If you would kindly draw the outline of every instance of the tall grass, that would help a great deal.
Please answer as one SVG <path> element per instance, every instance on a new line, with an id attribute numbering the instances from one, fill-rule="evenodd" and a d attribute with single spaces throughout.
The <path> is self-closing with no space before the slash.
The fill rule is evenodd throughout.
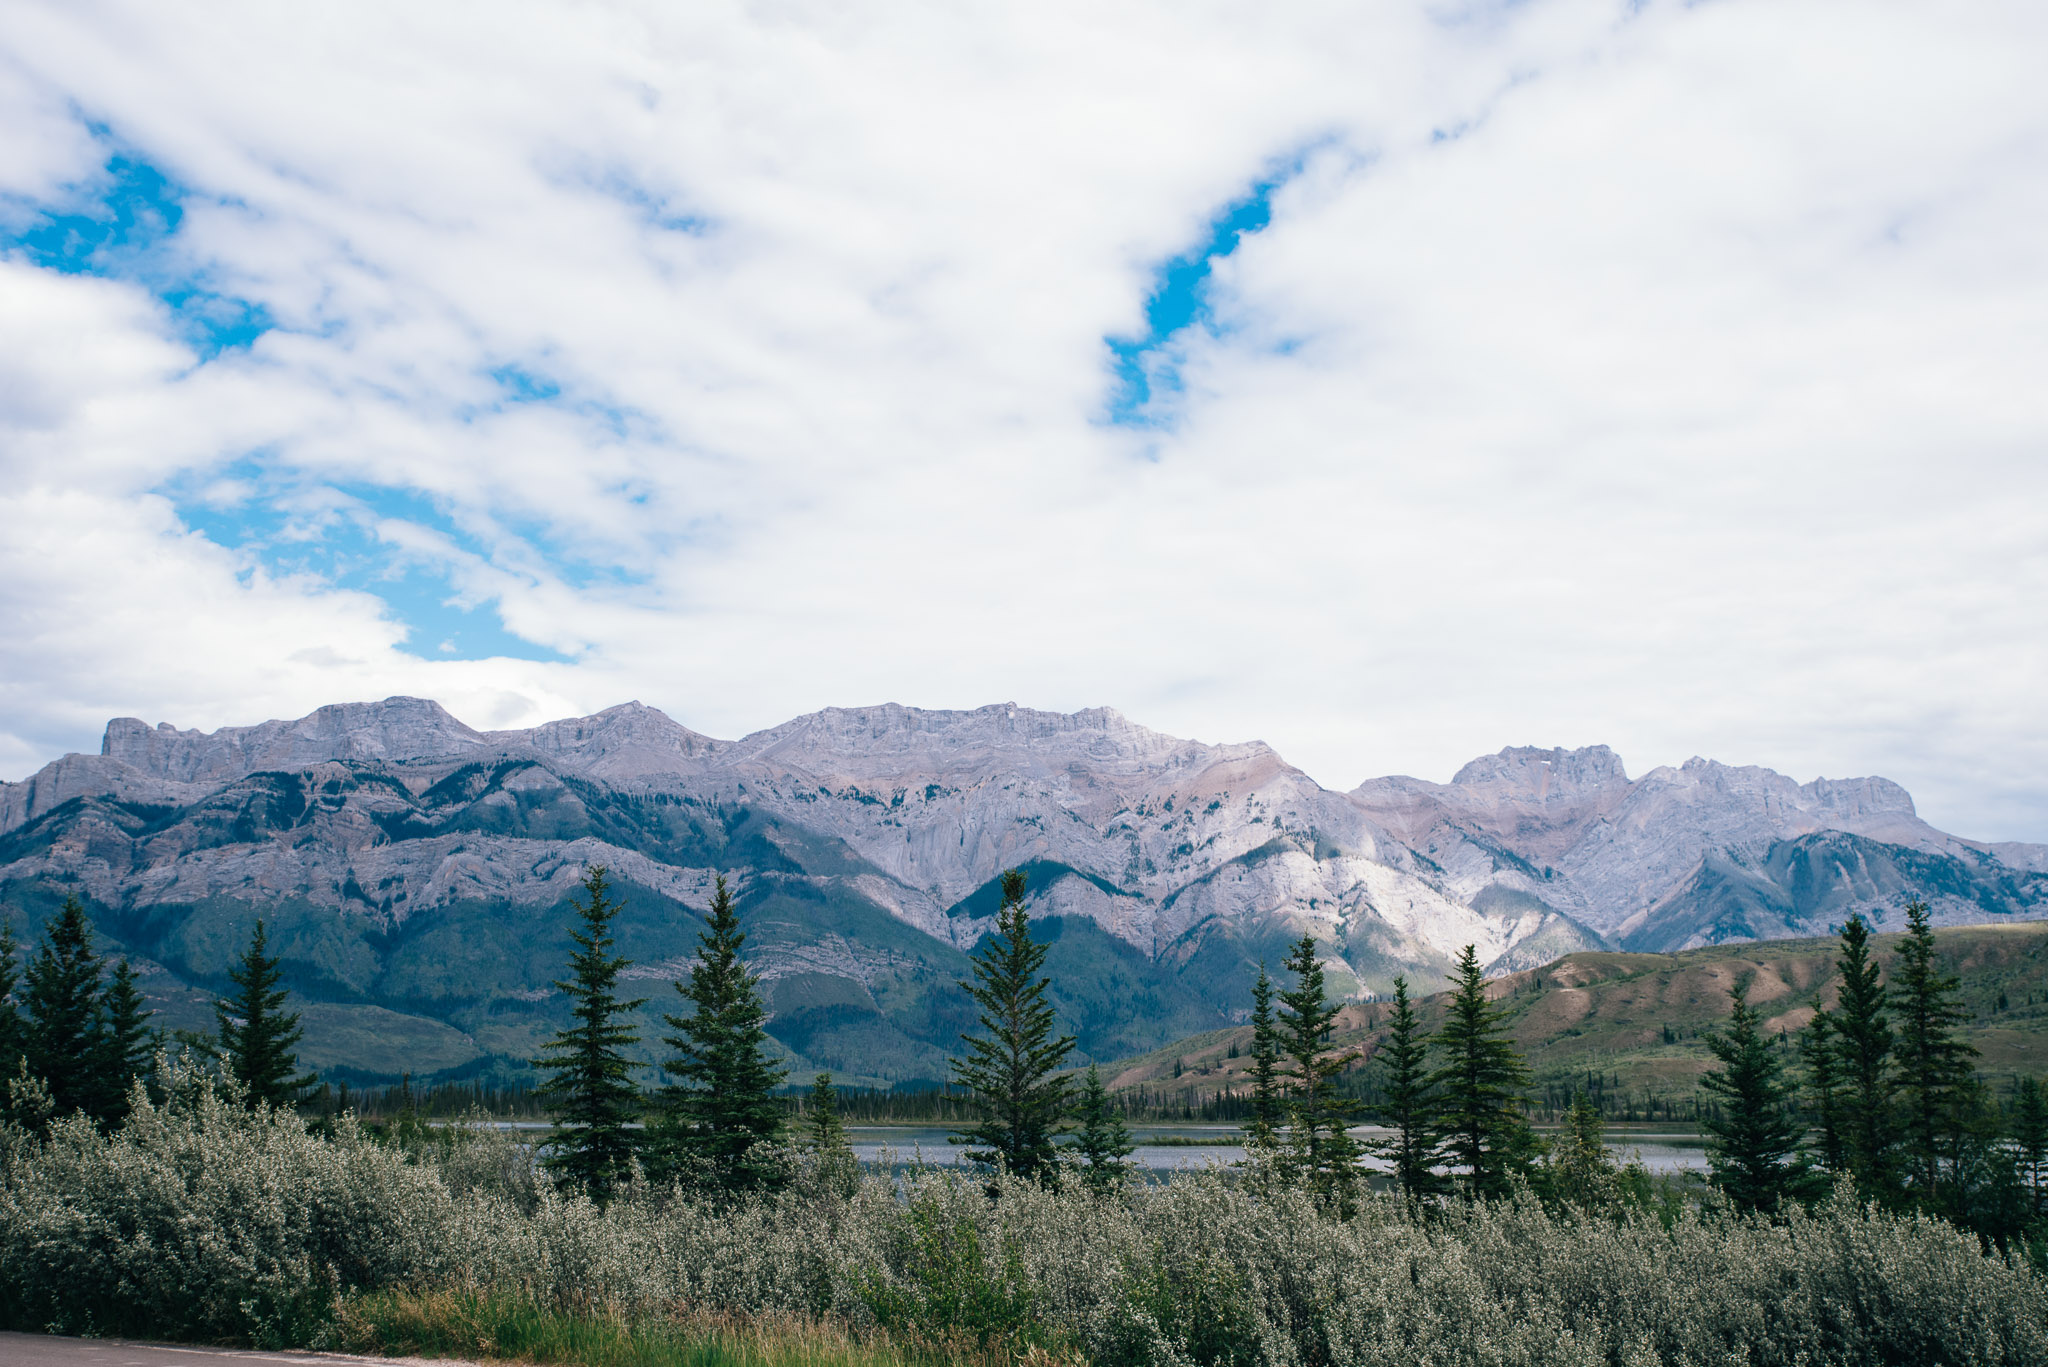
<path id="1" fill-rule="evenodd" d="M 352 1352 L 377 1355 L 496 1359 L 580 1367 L 920 1367 L 925 1358 L 873 1337 L 861 1338 L 845 1325 L 780 1316 L 743 1316 L 691 1313 L 629 1315 L 616 1308 L 590 1307 L 572 1309 L 545 1304 L 518 1290 L 416 1289 L 378 1290 L 351 1297 L 341 1305 L 327 1344 Z"/>
<path id="2" fill-rule="evenodd" d="M 250 1113 L 189 1076 L 162 1107 L 139 1097 L 133 1121 L 112 1137 L 67 1120 L 41 1139 L 0 1131 L 0 1323 L 8 1327 L 587 1363 L 756 1362 L 868 1367 L 945 1361 L 1087 1360 L 1105 1367 L 1361 1367 L 1375 1363 L 1646 1367 L 1650 1364 L 2048 1364 L 2048 1288 L 2034 1271 L 1940 1222 L 1893 1216 L 1843 1198 L 1776 1224 L 1742 1217 L 1710 1202 L 1674 1212 L 1548 1210 L 1532 1198 L 1415 1214 L 1393 1198 L 1369 1198 L 1346 1220 L 1257 1175 L 1210 1171 L 1096 1198 L 1078 1185 L 1045 1189 L 930 1169 L 845 1186 L 798 1163 L 787 1192 L 728 1205 L 638 1185 L 604 1208 L 540 1182 L 518 1142 L 497 1131 L 458 1128 L 405 1145 L 382 1144 L 346 1121 L 329 1138 L 308 1134 L 294 1116 Z"/>

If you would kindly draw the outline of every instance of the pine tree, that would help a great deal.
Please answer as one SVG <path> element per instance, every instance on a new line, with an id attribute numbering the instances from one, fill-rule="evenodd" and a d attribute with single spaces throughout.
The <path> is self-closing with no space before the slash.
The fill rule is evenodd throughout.
<path id="1" fill-rule="evenodd" d="M 1582 1209 L 1595 1209 L 1610 1203 L 1615 1193 L 1618 1169 L 1604 1145 L 1604 1118 L 1582 1087 L 1575 1092 L 1563 1126 L 1542 1173 L 1549 1200 L 1566 1203 Z"/>
<path id="2" fill-rule="evenodd" d="M 821 1154 L 848 1147 L 845 1131 L 837 1107 L 837 1097 L 830 1072 L 815 1074 L 814 1084 L 807 1103 L 806 1114 L 809 1130 L 806 1146 L 810 1152 Z"/>
<path id="3" fill-rule="evenodd" d="M 17 945 L 10 925 L 0 921 L 0 1087 L 18 1073 L 24 1047 L 24 1027 L 13 996 L 18 977 Z"/>
<path id="4" fill-rule="evenodd" d="M 1291 1066 L 1289 1143 L 1285 1156 L 1285 1170 L 1318 1194 L 1347 1210 L 1355 1197 L 1358 1179 L 1358 1147 L 1347 1131 L 1359 1111 L 1358 1103 L 1337 1091 L 1336 1079 L 1357 1055 L 1355 1051 L 1325 1052 L 1340 1005 L 1326 1000 L 1325 978 L 1313 936 L 1306 935 L 1295 945 L 1284 967 L 1296 975 L 1296 987 L 1280 995 L 1279 1047 Z"/>
<path id="5" fill-rule="evenodd" d="M 810 1128 L 805 1147 L 817 1158 L 822 1179 L 842 1196 L 851 1196 L 858 1184 L 858 1163 L 847 1137 L 838 1111 L 836 1090 L 830 1073 L 820 1073 L 815 1076 L 805 1113 Z"/>
<path id="6" fill-rule="evenodd" d="M 688 1017 L 665 1013 L 663 1019 L 675 1033 L 662 1038 L 675 1053 L 661 1067 L 682 1082 L 662 1092 L 651 1167 L 657 1177 L 681 1176 L 695 1163 L 711 1186 L 728 1194 L 777 1186 L 783 1172 L 772 1151 L 781 1137 L 783 1115 L 773 1096 L 786 1071 L 768 1055 L 767 1014 L 756 979 L 740 956 L 745 939 L 724 877 L 720 874 L 688 984 L 673 984 L 692 1009 Z"/>
<path id="7" fill-rule="evenodd" d="M 2033 1218 L 2048 1214 L 2048 1090 L 2030 1076 L 2017 1083 L 2009 1115 L 2009 1135 L 2012 1141 L 2018 1179 L 2026 1197 L 2027 1210 Z"/>
<path id="8" fill-rule="evenodd" d="M 590 866 L 582 883 L 583 901 L 571 903 L 583 926 L 570 935 L 577 948 L 570 958 L 571 979 L 553 984 L 571 999 L 573 1024 L 555 1034 L 533 1065 L 552 1074 L 535 1092 L 550 1103 L 549 1114 L 559 1124 L 574 1127 L 558 1134 L 543 1162 L 562 1184 L 580 1186 L 599 1201 L 607 1200 L 629 1173 L 637 1143 L 627 1126 L 640 1112 L 640 1098 L 629 1077 L 628 1051 L 638 1042 L 637 1034 L 621 1019 L 644 1004 L 644 999 L 623 1002 L 617 995 L 618 975 L 631 961 L 614 954 L 610 925 L 623 904 L 611 896 L 606 869 Z"/>
<path id="9" fill-rule="evenodd" d="M 1896 1190 L 1894 1123 L 1895 1079 L 1892 1066 L 1893 1035 L 1887 1014 L 1888 996 L 1869 946 L 1869 930 L 1860 916 L 1852 915 L 1841 933 L 1842 954 L 1838 962 L 1842 979 L 1830 1025 L 1840 1087 L 1839 1098 L 1846 1168 L 1867 1194 L 1889 1198 Z"/>
<path id="10" fill-rule="evenodd" d="M 1376 1056 L 1381 1068 L 1379 1122 L 1393 1132 L 1375 1150 L 1390 1163 L 1394 1183 L 1408 1200 L 1414 1203 L 1445 1192 L 1449 1183 L 1436 1169 L 1444 1162 L 1436 1129 L 1436 1105 L 1427 1067 L 1428 1037 L 1413 1009 L 1405 977 L 1397 977 L 1387 1040 Z"/>
<path id="11" fill-rule="evenodd" d="M 1806 1069 L 1806 1096 L 1813 1118 L 1815 1135 L 1808 1157 L 1831 1174 L 1846 1171 L 1847 1151 L 1841 1116 L 1841 1080 L 1831 1013 L 1819 1009 L 1802 1032 L 1800 1045 L 1801 1057 Z"/>
<path id="12" fill-rule="evenodd" d="M 1438 1033 L 1435 1046 L 1446 1061 L 1429 1079 L 1438 1096 L 1440 1133 L 1450 1159 L 1466 1169 L 1465 1185 L 1473 1196 L 1501 1196 L 1510 1190 L 1514 1176 L 1526 1173 L 1534 1142 L 1522 1109 L 1522 1091 L 1529 1076 L 1518 1052 L 1507 1039 L 1502 1008 L 1489 1000 L 1474 946 L 1466 945 L 1455 966 L 1454 990 L 1445 1023 Z"/>
<path id="13" fill-rule="evenodd" d="M 299 1014 L 281 1011 L 289 993 L 278 985 L 281 979 L 280 960 L 267 955 L 267 929 L 264 920 L 257 920 L 248 949 L 228 975 L 237 992 L 215 1004 L 222 1071 L 242 1084 L 248 1107 L 295 1107 L 305 1090 L 316 1082 L 312 1074 L 297 1075 L 296 1047 L 303 1035 Z"/>
<path id="14" fill-rule="evenodd" d="M 1960 979 L 1939 971 L 1926 903 L 1916 899 L 1907 906 L 1908 934 L 1900 945 L 1891 996 L 1899 1021 L 1895 1058 L 1909 1123 L 1903 1148 L 1911 1177 L 1922 1198 L 1937 1209 L 1943 1208 L 1942 1154 L 1956 1147 L 1967 1127 L 1971 1110 L 1974 1049 L 1960 1038 L 1959 1028 L 1969 1018 L 1960 1001 Z"/>
<path id="15" fill-rule="evenodd" d="M 1038 976 L 1048 949 L 1032 941 L 1024 907 L 1025 875 L 1014 868 L 1001 876 L 1002 901 L 995 935 L 985 942 L 972 961 L 975 982 L 960 982 L 980 1009 L 979 1024 L 985 1036 L 962 1036 L 967 1058 L 950 1060 L 954 1079 L 972 1093 L 982 1121 L 959 1141 L 983 1146 L 966 1152 L 970 1161 L 1002 1168 L 1017 1176 L 1047 1181 L 1057 1169 L 1053 1137 L 1068 1104 L 1068 1080 L 1055 1073 L 1075 1044 L 1072 1036 L 1053 1038 L 1054 1011 L 1045 998 L 1049 980 Z"/>
<path id="16" fill-rule="evenodd" d="M 23 1051 L 31 1074 L 41 1079 L 59 1116 L 90 1108 L 94 1101 L 99 1030 L 101 963 L 92 946 L 92 933 L 81 902 L 74 896 L 66 898 L 55 919 L 46 925 L 44 941 L 22 976 Z"/>
<path id="17" fill-rule="evenodd" d="M 1703 1118 L 1712 1180 L 1738 1209 L 1772 1214 L 1800 1186 L 1805 1173 L 1796 1156 L 1802 1131 L 1787 1109 L 1792 1090 L 1784 1081 L 1782 1063 L 1761 1028 L 1759 1013 L 1746 1001 L 1747 982 L 1737 981 L 1731 987 L 1732 1017 L 1726 1034 L 1706 1034 L 1703 1039 L 1723 1067 L 1706 1074 L 1701 1082 L 1719 1103 L 1718 1111 Z"/>
<path id="18" fill-rule="evenodd" d="M 1253 1039 L 1249 1073 L 1252 1081 L 1251 1114 L 1247 1128 L 1248 1147 L 1270 1151 L 1277 1147 L 1282 1114 L 1281 1087 L 1278 1070 L 1279 1047 L 1272 1009 L 1273 985 L 1263 961 L 1253 988 L 1254 1007 L 1252 1015 Z"/>
<path id="19" fill-rule="evenodd" d="M 115 1126 L 127 1118 L 131 1084 L 148 1069 L 155 1034 L 145 1023 L 155 1013 L 147 1008 L 128 960 L 121 960 L 104 992 L 95 1046 L 93 1100 L 87 1112 L 104 1125 Z"/>
<path id="20" fill-rule="evenodd" d="M 1071 1150 L 1082 1161 L 1082 1178 L 1095 1193 L 1106 1195 L 1118 1189 L 1125 1181 L 1131 1168 L 1128 1158 L 1134 1150 L 1127 1128 L 1120 1114 L 1114 1109 L 1096 1065 L 1092 1062 L 1084 1079 L 1076 1111 L 1078 1126 Z"/>

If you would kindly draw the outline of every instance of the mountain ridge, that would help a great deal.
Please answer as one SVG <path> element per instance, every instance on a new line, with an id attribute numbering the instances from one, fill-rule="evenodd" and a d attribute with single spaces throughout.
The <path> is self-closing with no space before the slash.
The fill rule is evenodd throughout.
<path id="1" fill-rule="evenodd" d="M 1318 940 L 1334 992 L 1369 999 L 1402 973 L 1419 986 L 1439 982 L 1466 943 L 1498 974 L 1582 949 L 1653 948 L 1818 932 L 1855 910 L 1885 925 L 1916 890 L 1930 897 L 1940 924 L 2048 916 L 2048 848 L 1963 841 L 1921 822 L 1905 789 L 1879 778 L 1798 783 L 1767 769 L 1697 759 L 1632 778 L 1612 749 L 1511 747 L 1464 765 L 1447 785 L 1398 776 L 1328 791 L 1261 741 L 1213 745 L 1151 731 L 1109 707 L 1055 714 L 1004 703 L 966 710 L 831 707 L 731 741 L 702 735 L 638 701 L 518 730 L 476 730 L 428 699 L 396 698 L 208 732 L 113 719 L 97 756 L 68 755 L 0 791 L 0 903 L 36 915 L 68 890 L 86 897 L 107 936 L 189 986 L 217 980 L 225 947 L 257 914 L 278 918 L 299 988 L 336 1004 L 418 1014 L 472 1042 L 480 1057 L 514 1058 L 557 1006 L 538 960 L 586 863 L 605 863 L 640 902 L 633 957 L 655 964 L 685 963 L 715 872 L 733 879 L 785 1046 L 800 1061 L 881 1079 L 931 1076 L 962 1005 L 953 983 L 991 922 L 1002 869 L 1031 869 L 1031 905 L 1076 976 L 1068 1002 L 1088 1052 L 1225 1023 L 1241 1013 L 1250 976 L 1304 932 Z"/>

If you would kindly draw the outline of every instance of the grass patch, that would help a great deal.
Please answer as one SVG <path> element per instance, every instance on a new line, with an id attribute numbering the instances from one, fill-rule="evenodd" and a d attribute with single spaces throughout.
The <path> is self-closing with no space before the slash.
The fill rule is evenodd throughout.
<path id="1" fill-rule="evenodd" d="M 1171 1147 L 1226 1147 L 1244 1144 L 1247 1140 L 1241 1132 L 1222 1135 L 1206 1136 L 1166 1135 L 1146 1138 L 1142 1137 L 1133 1141 L 1142 1146 Z"/>
<path id="2" fill-rule="evenodd" d="M 970 1342 L 908 1346 L 834 1322 L 770 1316 L 744 1317 L 683 1310 L 632 1317 L 608 1307 L 558 1309 L 511 1290 L 381 1290 L 352 1297 L 338 1311 L 332 1347 L 364 1355 L 440 1357 L 587 1367 L 1010 1367 L 1060 1367 L 1040 1349 L 1014 1355 L 1001 1350 L 985 1351 Z"/>

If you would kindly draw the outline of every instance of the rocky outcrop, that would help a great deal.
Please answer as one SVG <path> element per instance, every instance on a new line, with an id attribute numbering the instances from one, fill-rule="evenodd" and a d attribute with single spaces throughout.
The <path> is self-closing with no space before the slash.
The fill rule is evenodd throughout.
<path id="1" fill-rule="evenodd" d="M 1912 878 L 1851 879 L 1823 897 L 1808 862 L 1787 854 L 1804 838 L 1830 832 L 1859 837 L 1869 849 L 1895 849 L 1880 862 L 1917 869 L 1926 881 L 1977 891 L 1943 898 L 1942 920 L 2048 914 L 2048 889 L 2033 892 L 2024 878 L 2004 892 L 1996 877 L 1974 878 L 1963 869 L 1996 866 L 2003 875 L 2028 872 L 2030 846 L 1990 848 L 1940 832 L 1920 819 L 1906 790 L 1884 778 L 1822 779 L 1803 785 L 1761 766 L 1734 767 L 1699 758 L 1629 779 L 1613 751 L 1597 746 L 1574 751 L 1515 748 L 1469 764 L 1445 786 L 1405 778 L 1372 780 L 1351 793 L 1363 811 L 1443 868 L 1448 887 L 1474 905 L 1502 893 L 1533 896 L 1630 947 L 1666 949 L 1749 936 L 1802 934 L 1858 911 L 1880 922 L 1916 893 Z"/>

